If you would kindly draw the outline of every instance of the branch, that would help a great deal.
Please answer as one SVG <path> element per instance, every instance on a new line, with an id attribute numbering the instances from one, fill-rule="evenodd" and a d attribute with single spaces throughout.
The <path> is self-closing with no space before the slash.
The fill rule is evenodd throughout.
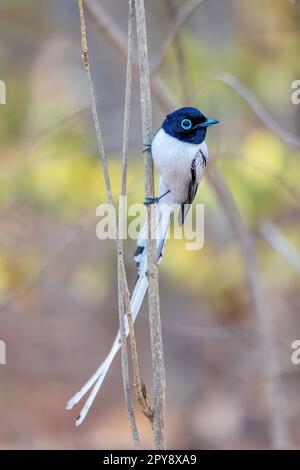
<path id="1" fill-rule="evenodd" d="M 234 76 L 230 74 L 226 73 L 221 73 L 216 76 L 215 79 L 222 82 L 227 84 L 233 89 L 242 97 L 243 97 L 250 106 L 255 113 L 268 128 L 274 132 L 284 141 L 290 145 L 300 149 L 300 139 L 294 135 L 282 128 L 268 112 L 261 103 L 253 92 L 251 91 Z"/>
<path id="2" fill-rule="evenodd" d="M 139 366 L 139 362 L 134 327 L 134 323 L 132 315 L 130 300 L 130 295 L 129 290 L 127 284 L 124 292 L 124 296 L 125 310 L 127 314 L 128 323 L 129 331 L 129 337 L 133 370 L 134 382 L 134 388 L 136 397 L 141 407 L 143 413 L 149 420 L 152 426 L 153 424 L 153 417 L 154 413 L 152 408 L 149 403 L 148 399 L 147 392 L 145 385 L 142 381 Z"/>
<path id="3" fill-rule="evenodd" d="M 188 79 L 185 56 L 181 41 L 181 36 L 177 34 L 174 38 L 174 49 L 176 57 L 177 66 L 178 72 L 178 78 L 180 83 L 182 94 L 183 101 L 186 106 L 190 103 L 190 97 Z M 166 5 L 172 20 L 174 20 L 175 12 L 174 3 L 173 5 L 172 0 L 165 0 Z"/>
<path id="4" fill-rule="evenodd" d="M 127 60 L 127 45 L 125 36 L 119 26 L 103 7 L 100 3 L 93 0 L 85 0 L 86 8 L 94 20 L 96 25 L 100 31 L 124 60 Z M 151 82 L 151 90 L 156 100 L 164 110 L 174 107 L 172 101 L 167 98 L 166 94 L 161 87 L 158 80 L 154 77 Z M 139 74 L 139 65 L 133 60 L 133 72 L 137 77 Z M 109 30 L 107 29 L 109 24 Z"/>
<path id="5" fill-rule="evenodd" d="M 285 402 L 284 393 L 280 379 L 279 361 L 273 335 L 271 321 L 265 305 L 256 262 L 256 254 L 252 238 L 239 213 L 231 193 L 226 183 L 216 169 L 209 169 L 208 176 L 210 183 L 215 190 L 219 200 L 230 221 L 236 235 L 243 257 L 246 277 L 250 294 L 252 299 L 252 303 L 256 316 L 261 345 L 261 349 L 266 351 L 264 358 L 264 374 L 268 381 L 268 388 L 267 393 L 272 423 L 272 434 L 273 446 L 276 448 L 287 448 L 289 439 L 286 423 Z"/>
<path id="6" fill-rule="evenodd" d="M 129 329 L 129 337 L 134 379 L 134 388 L 137 399 L 141 406 L 143 414 L 152 422 L 153 418 L 153 413 L 147 399 L 146 387 L 142 385 L 140 373 L 133 319 L 132 315 L 130 299 L 130 294 L 127 282 L 124 260 L 124 252 L 123 239 L 121 236 L 118 241 L 118 275 L 121 279 L 119 294 L 122 301 L 123 315 L 120 315 L 120 321 L 121 341 L 125 343 L 124 350 L 126 347 L 126 339 L 124 319 L 124 314 L 127 316 Z M 135 16 L 135 11 L 134 0 L 129 0 L 128 40 L 127 64 L 126 79 L 125 103 L 123 137 L 122 154 L 122 168 L 121 189 L 120 193 L 122 203 L 127 193 L 127 168 L 128 158 L 127 160 L 130 119 L 130 107 L 132 87 L 132 73 L 133 51 Z M 126 214 L 122 206 L 119 215 L 119 225 L 121 234 L 126 222 Z M 129 389 L 129 377 L 126 376 L 126 381 Z M 126 369 L 128 372 L 128 360 Z"/>
<path id="7" fill-rule="evenodd" d="M 129 289 L 128 288 L 124 260 L 123 239 L 122 236 L 117 240 L 118 272 L 118 286 L 119 308 L 119 319 L 121 339 L 121 352 L 122 370 L 124 389 L 125 400 L 131 427 L 132 433 L 136 448 L 140 449 L 141 445 L 139 439 L 134 414 L 133 404 L 131 399 L 129 373 L 127 346 L 125 319 L 126 316 L 132 320 Z M 127 63 L 124 114 L 123 142 L 122 147 L 122 161 L 121 188 L 120 192 L 121 200 L 126 197 L 127 185 L 127 159 L 130 121 L 130 112 L 132 85 L 132 70 L 133 52 L 134 30 L 135 15 L 134 0 L 129 0 L 128 31 Z M 119 227 L 123 228 L 126 223 L 126 215 L 123 210 L 119 210 Z M 132 334 L 135 342 L 134 329 Z"/>
<path id="8" fill-rule="evenodd" d="M 270 221 L 265 221 L 259 228 L 259 232 L 263 237 L 269 244 L 300 276 L 300 255 L 296 248 L 291 245 L 289 241 L 277 227 Z"/>
<path id="9" fill-rule="evenodd" d="M 141 449 L 141 444 L 139 438 L 135 417 L 134 413 L 134 409 L 131 396 L 130 385 L 129 370 L 128 359 L 127 344 L 125 324 L 125 318 L 128 307 L 124 300 L 128 288 L 125 283 L 126 277 L 124 266 L 124 260 L 122 251 L 118 251 L 118 308 L 120 329 L 121 341 L 121 360 L 124 395 L 127 412 L 132 436 L 136 449 Z"/>
<path id="10" fill-rule="evenodd" d="M 113 206 L 114 205 L 113 200 L 111 187 L 107 160 L 103 142 L 99 118 L 98 115 L 95 94 L 90 72 L 87 42 L 85 22 L 83 8 L 83 0 L 78 0 L 78 3 L 80 15 L 81 35 L 82 49 L 82 57 L 85 71 L 86 75 L 87 83 L 91 106 L 92 114 L 96 133 L 100 162 L 102 167 L 107 195 L 108 202 Z"/>
<path id="11" fill-rule="evenodd" d="M 179 11 L 168 32 L 157 58 L 153 62 L 151 69 L 151 75 L 156 75 L 160 69 L 163 62 L 170 46 L 174 42 L 182 27 L 189 19 L 192 15 L 196 9 L 204 0 L 190 0 L 189 2 L 185 2 Z"/>
<path id="12" fill-rule="evenodd" d="M 160 306 L 159 293 L 156 238 L 152 236 L 155 231 L 155 215 L 152 204 L 147 207 L 148 226 L 147 257 L 149 315 L 152 358 L 153 384 L 153 440 L 155 449 L 166 449 L 165 430 L 165 373 L 162 338 L 161 331 Z M 148 61 L 147 40 L 144 0 L 135 0 L 137 29 L 138 48 L 140 80 L 141 105 L 143 138 L 144 144 L 149 144 L 152 139 L 152 114 L 150 88 L 149 65 Z M 154 177 L 153 162 L 151 152 L 145 152 L 145 197 L 154 197 Z"/>
<path id="13" fill-rule="evenodd" d="M 131 432 L 136 448 L 140 449 L 141 447 L 137 430 L 130 390 L 128 359 L 124 317 L 125 313 L 124 300 L 127 285 L 123 254 L 122 248 L 119 252 L 119 245 L 118 230 L 116 226 L 116 244 L 118 256 L 118 297 L 119 315 L 121 338 L 121 351 L 122 373 L 123 380 L 125 401 Z M 82 0 L 78 0 L 79 11 L 80 15 L 83 61 L 91 103 L 93 117 L 97 138 L 99 155 L 104 177 L 108 201 L 114 207 L 107 160 L 103 142 L 93 86 L 90 73 L 85 23 Z M 126 156 L 128 139 L 130 98 L 131 88 L 131 69 L 132 47 L 132 34 L 129 38 L 128 51 L 129 49 L 126 82 L 125 114 L 124 121 L 123 148 L 122 155 L 123 168 L 122 173 L 122 191 L 126 186 L 126 165 L 124 169 L 124 162 L 126 163 Z M 132 12 L 133 7 L 131 2 L 129 18 L 129 29 L 132 24 Z"/>

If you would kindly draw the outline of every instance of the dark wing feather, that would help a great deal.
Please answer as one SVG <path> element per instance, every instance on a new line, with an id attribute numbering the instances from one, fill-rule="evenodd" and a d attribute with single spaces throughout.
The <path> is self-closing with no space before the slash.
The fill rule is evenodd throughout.
<path id="1" fill-rule="evenodd" d="M 191 178 L 189 184 L 188 190 L 188 194 L 187 198 L 185 202 L 181 204 L 179 215 L 179 225 L 183 224 L 191 205 L 195 198 L 197 191 L 198 187 L 197 176 L 197 163 L 199 163 L 199 151 L 202 159 L 202 165 L 206 168 L 206 158 L 203 152 L 199 150 L 192 161 L 191 168 Z"/>

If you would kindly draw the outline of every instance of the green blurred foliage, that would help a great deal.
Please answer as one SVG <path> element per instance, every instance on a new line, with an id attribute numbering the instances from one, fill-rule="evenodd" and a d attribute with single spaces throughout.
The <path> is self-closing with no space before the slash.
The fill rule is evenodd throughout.
<path id="1" fill-rule="evenodd" d="M 289 146 L 261 123 L 241 97 L 226 85 L 211 79 L 221 70 L 234 74 L 253 91 L 282 126 L 288 130 L 296 120 L 296 113 L 290 102 L 291 82 L 300 74 L 299 55 L 300 40 L 298 30 L 300 20 L 284 2 L 269 10 L 268 20 L 260 17 L 259 8 L 253 8 L 253 2 L 244 2 L 235 2 L 237 38 L 232 39 L 221 47 L 217 40 L 208 48 L 209 39 L 199 40 L 199 32 L 187 29 L 182 33 L 181 40 L 193 103 L 222 121 L 220 127 L 212 131 L 208 138 L 212 156 L 228 182 L 238 207 L 247 224 L 255 230 L 264 219 L 269 218 L 280 221 L 284 217 L 282 228 L 293 235 L 293 242 L 299 246 L 299 220 L 292 216 L 299 207 L 299 182 L 300 176 L 299 151 Z M 0 163 L 0 200 L 3 214 L 12 207 L 24 206 L 35 214 L 43 214 L 54 220 L 74 222 L 87 213 L 94 213 L 98 204 L 107 199 L 96 150 L 96 143 L 93 129 L 86 129 L 86 113 L 75 124 L 71 121 L 49 132 L 45 130 L 33 145 L 35 134 L 28 122 L 35 122 L 29 99 L 32 89 L 30 64 L 13 64 L 8 54 L 0 50 L 0 59 L 7 75 L 8 89 L 7 105 L 0 107 L 0 145 L 2 156 Z M 220 312 L 225 314 L 243 302 L 244 284 L 240 253 L 234 238 L 219 244 L 206 233 L 205 248 L 199 252 L 185 251 L 184 241 L 170 240 L 167 250 L 167 260 L 160 265 L 168 278 L 178 281 L 182 288 L 204 297 Z M 20 257 L 6 256 L 2 248 L 0 256 L 0 292 L 4 294 L 28 276 L 38 264 L 33 253 L 27 258 L 25 253 Z M 71 284 L 81 298 L 92 298 L 96 290 L 101 296 L 109 287 L 108 274 L 87 263 L 75 272 Z M 143 162 L 134 148 L 130 153 L 128 180 L 129 203 L 143 201 Z M 161 77 L 165 86 L 181 106 L 181 91 L 174 51 L 171 47 L 161 71 Z M 261 241 L 259 249 L 265 281 L 276 285 L 281 277 L 273 274 L 282 269 L 282 261 Z M 212 221 L 220 209 L 215 197 L 207 183 L 203 180 L 196 200 L 205 204 L 207 218 Z M 118 195 L 120 184 L 120 155 L 108 153 L 113 194 Z M 28 11 L 35 11 L 34 24 L 41 18 L 42 7 L 36 7 L 36 2 L 27 3 Z M 295 275 L 286 267 L 287 277 L 292 283 Z M 53 103 L 50 98 L 49 113 L 53 125 Z M 43 113 L 47 112 L 47 101 L 39 103 Z M 98 278 L 104 291 L 99 292 Z M 17 17 L 21 20 L 23 12 L 19 10 Z"/>

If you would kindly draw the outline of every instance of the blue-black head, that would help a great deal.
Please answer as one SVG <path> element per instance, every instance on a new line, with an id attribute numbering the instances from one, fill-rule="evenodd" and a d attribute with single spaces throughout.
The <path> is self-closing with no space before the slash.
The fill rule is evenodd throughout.
<path id="1" fill-rule="evenodd" d="M 220 121 L 206 118 L 198 109 L 191 107 L 183 107 L 167 115 L 162 125 L 162 127 L 166 133 L 182 141 L 195 144 L 199 144 L 203 142 L 206 136 L 207 127 L 214 124 L 216 124 Z"/>

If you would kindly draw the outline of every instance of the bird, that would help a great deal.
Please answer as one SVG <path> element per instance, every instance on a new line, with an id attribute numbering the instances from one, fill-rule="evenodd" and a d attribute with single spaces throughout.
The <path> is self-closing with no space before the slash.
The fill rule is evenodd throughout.
<path id="1" fill-rule="evenodd" d="M 205 140 L 208 126 L 220 123 L 215 119 L 208 119 L 199 109 L 192 107 L 184 107 L 176 110 L 167 115 L 150 143 L 145 144 L 145 151 L 150 152 L 160 177 L 157 197 L 146 198 L 144 202 L 146 206 L 155 204 L 155 218 L 157 253 L 157 263 L 160 263 L 163 253 L 165 241 L 176 209 L 179 205 L 178 224 L 182 225 L 195 198 L 200 181 L 204 173 L 209 157 L 208 149 Z M 80 425 L 85 418 L 100 389 L 114 358 L 121 347 L 121 335 L 119 331 L 108 355 L 96 371 L 81 389 L 68 401 L 66 409 L 73 409 L 90 390 L 89 395 L 75 422 L 76 426 Z M 136 263 L 138 276 L 131 297 L 131 309 L 134 322 L 137 317 L 148 287 L 147 268 L 147 236 L 148 230 L 146 222 L 141 230 L 137 242 L 137 246 L 134 258 Z M 129 335 L 129 328 L 127 318 L 125 318 L 125 333 Z"/>

